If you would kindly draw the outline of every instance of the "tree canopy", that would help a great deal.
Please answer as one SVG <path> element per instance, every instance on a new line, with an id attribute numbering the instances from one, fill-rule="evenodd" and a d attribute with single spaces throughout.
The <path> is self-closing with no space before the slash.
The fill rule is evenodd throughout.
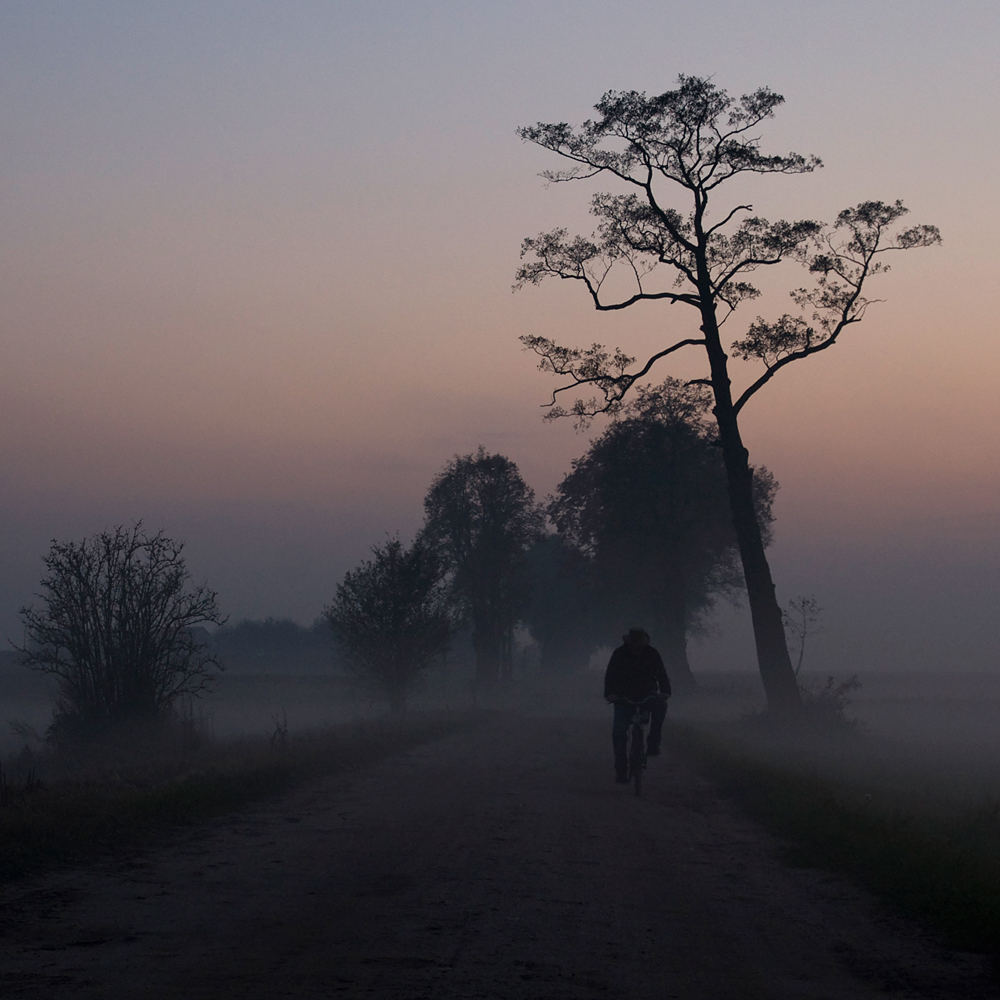
<path id="1" fill-rule="evenodd" d="M 451 631 L 451 618 L 443 564 L 435 552 L 419 540 L 408 549 L 396 538 L 372 549 L 373 557 L 347 573 L 337 588 L 335 598 L 324 614 L 350 666 L 359 678 L 388 701 L 394 711 L 402 710 L 421 672 L 447 650 Z"/>
<path id="2" fill-rule="evenodd" d="M 548 534 L 538 539 L 527 553 L 530 596 L 522 618 L 540 649 L 540 668 L 546 672 L 578 672 L 586 666 L 592 651 L 606 642 L 620 622 L 609 617 L 593 585 L 590 559 L 578 546 L 560 534 Z"/>
<path id="3" fill-rule="evenodd" d="M 478 680 L 490 684 L 511 670 L 513 631 L 528 602 L 527 548 L 543 533 L 544 515 L 535 500 L 534 491 L 525 483 L 515 463 L 501 454 L 489 454 L 481 446 L 475 454 L 454 457 L 434 480 L 424 501 L 426 520 L 420 536 L 438 551 L 451 574 L 452 592 L 471 622 Z"/>
<path id="4" fill-rule="evenodd" d="M 694 686 L 687 654 L 687 634 L 701 629 L 705 616 L 720 595 L 733 596 L 743 587 L 722 461 L 713 424 L 705 417 L 711 401 L 705 388 L 668 379 L 656 387 L 639 387 L 635 396 L 620 409 L 617 419 L 595 440 L 558 486 L 547 512 L 562 535 L 589 555 L 591 586 L 598 601 L 622 623 L 642 623 L 654 634 L 672 679 L 682 688 Z M 765 535 L 769 535 L 776 484 L 765 468 L 755 474 L 756 513 Z"/>
<path id="5" fill-rule="evenodd" d="M 566 380 L 554 390 L 549 416 L 572 414 L 583 424 L 599 413 L 617 413 L 632 387 L 642 382 L 662 359 L 691 346 L 703 350 L 707 370 L 693 382 L 710 386 L 734 524 L 747 587 L 761 675 L 771 708 L 790 711 L 801 704 L 754 504 L 753 472 L 737 420 L 745 404 L 783 368 L 834 346 L 845 329 L 862 321 L 872 302 L 864 293 L 869 279 L 886 270 L 885 255 L 939 243 L 940 235 L 933 225 L 901 226 L 906 210 L 901 202 L 866 201 L 841 211 L 831 226 L 814 220 L 770 221 L 754 213 L 752 204 L 734 200 L 716 210 L 714 203 L 723 184 L 749 175 L 804 174 L 821 167 L 819 158 L 796 153 L 774 154 L 762 152 L 759 132 L 785 98 L 765 87 L 735 99 L 708 79 L 681 75 L 675 89 L 651 97 L 635 91 L 606 93 L 595 107 L 597 116 L 575 129 L 566 123 L 538 124 L 520 129 L 521 137 L 560 156 L 570 166 L 543 174 L 548 181 L 560 183 L 603 175 L 618 183 L 624 193 L 597 193 L 590 203 L 598 228 L 589 236 L 570 237 L 563 227 L 524 240 L 515 288 L 553 277 L 579 282 L 599 311 L 619 310 L 652 300 L 694 308 L 697 329 L 675 335 L 641 362 L 621 348 L 562 346 L 544 335 L 520 338 L 540 358 L 540 368 Z M 789 291 L 796 310 L 769 321 L 759 316 L 727 345 L 721 328 L 741 305 L 761 296 L 753 274 L 787 261 L 802 264 L 811 283 Z M 760 365 L 742 390 L 733 391 L 729 363 L 731 353 Z M 590 391 L 566 408 L 556 403 L 560 393 Z"/>

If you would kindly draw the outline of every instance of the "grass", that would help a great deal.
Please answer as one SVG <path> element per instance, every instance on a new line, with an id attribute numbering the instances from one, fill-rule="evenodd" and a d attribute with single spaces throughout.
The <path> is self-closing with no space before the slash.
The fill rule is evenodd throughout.
<path id="1" fill-rule="evenodd" d="M 905 912 L 941 932 L 957 948 L 1000 955 L 1000 802 L 988 799 L 973 807 L 942 799 L 918 803 L 872 789 L 815 769 L 805 770 L 770 760 L 734 734 L 721 735 L 684 725 L 674 725 L 669 732 L 673 745 L 702 764 L 723 792 L 734 798 L 749 814 L 791 842 L 790 855 L 795 863 L 845 872 Z M 850 733 L 842 738 L 852 741 L 865 740 L 864 734 Z"/>
<path id="2" fill-rule="evenodd" d="M 138 748 L 134 740 L 114 740 L 72 749 L 69 757 L 58 753 L 35 755 L 33 760 L 9 763 L 0 782 L 0 882 L 56 866 L 135 850 L 170 828 L 207 819 L 290 789 L 307 780 L 377 759 L 417 744 L 429 742 L 473 723 L 471 713 L 449 712 L 362 723 L 288 737 L 284 743 L 267 739 L 218 741 L 190 738 L 190 732 L 168 732 Z"/>

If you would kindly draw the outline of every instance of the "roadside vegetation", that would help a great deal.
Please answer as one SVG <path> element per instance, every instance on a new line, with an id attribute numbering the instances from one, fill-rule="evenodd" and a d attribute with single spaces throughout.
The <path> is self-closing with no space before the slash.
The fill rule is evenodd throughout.
<path id="1" fill-rule="evenodd" d="M 323 730 L 289 734 L 286 720 L 278 717 L 271 737 L 211 740 L 188 722 L 170 719 L 155 727 L 127 728 L 85 742 L 75 741 L 71 748 L 52 743 L 39 753 L 27 750 L 3 763 L 0 772 L 0 882 L 51 867 L 134 851 L 170 828 L 207 819 L 291 789 L 302 782 L 387 756 L 410 746 L 431 741 L 473 723 L 472 712 L 412 713 L 403 718 L 381 718 Z"/>
<path id="2" fill-rule="evenodd" d="M 686 722 L 667 727 L 667 737 L 676 749 L 695 760 L 721 789 L 753 817 L 789 842 L 787 854 L 792 863 L 843 872 L 900 910 L 942 933 L 953 947 L 1000 955 L 1000 797 L 957 787 L 944 770 L 922 767 L 901 747 L 866 732 L 837 712 L 835 701 L 845 702 L 845 685 L 832 685 L 814 695 L 813 702 L 826 702 L 808 725 L 764 726 L 756 716 L 725 723 Z"/>
<path id="3" fill-rule="evenodd" d="M 274 716 L 271 738 L 215 740 L 195 721 L 194 701 L 215 686 L 223 666 L 203 625 L 223 625 L 214 590 L 192 582 L 180 544 L 160 533 L 148 534 L 139 523 L 73 542 L 52 542 L 36 605 L 20 609 L 25 636 L 14 669 L 29 669 L 55 679 L 57 696 L 52 722 L 43 737 L 24 724 L 20 734 L 38 746 L 0 764 L 0 881 L 57 863 L 79 861 L 102 853 L 133 849 L 165 826 L 196 821 L 288 789 L 303 780 L 437 736 L 460 724 L 460 714 L 420 715 L 390 723 L 374 721 L 290 736 L 286 715 Z M 396 570 L 362 609 L 377 618 L 362 636 L 340 603 L 339 636 L 365 667 L 380 671 L 391 702 L 399 693 L 399 675 L 417 670 L 446 647 L 451 624 L 440 592 L 440 571 L 433 555 L 417 548 L 403 558 L 399 543 L 390 542 L 383 553 Z M 424 615 L 395 621 L 396 602 L 410 607 L 416 599 Z M 266 633 L 302 631 L 265 621 Z M 252 631 L 245 622 L 227 637 Z M 393 621 L 405 636 L 387 634 Z M 415 629 L 424 644 L 412 642 Z"/>

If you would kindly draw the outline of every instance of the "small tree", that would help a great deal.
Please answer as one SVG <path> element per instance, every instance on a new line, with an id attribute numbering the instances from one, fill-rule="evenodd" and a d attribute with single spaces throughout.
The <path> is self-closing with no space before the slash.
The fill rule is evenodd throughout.
<path id="1" fill-rule="evenodd" d="M 324 615 L 343 650 L 348 664 L 357 676 L 388 701 L 393 712 L 404 710 L 408 697 L 420 673 L 447 650 L 451 631 L 451 617 L 442 561 L 435 552 L 419 540 L 409 549 L 404 548 L 399 539 L 391 539 L 383 545 L 372 547 L 373 557 L 345 575 L 332 604 L 324 610 Z"/>
<path id="2" fill-rule="evenodd" d="M 940 235 L 934 226 L 899 227 L 906 210 L 900 202 L 867 201 L 841 212 L 831 227 L 814 221 L 774 222 L 753 215 L 751 204 L 731 203 L 715 215 L 709 208 L 724 183 L 754 175 L 809 173 L 822 164 L 816 156 L 763 154 L 757 132 L 784 99 L 766 87 L 735 99 L 706 79 L 681 75 L 676 89 L 653 97 L 633 91 L 607 93 L 596 106 L 598 117 L 575 129 L 566 123 L 540 124 L 520 129 L 521 137 L 565 158 L 570 168 L 543 174 L 548 181 L 563 182 L 603 175 L 620 183 L 627 193 L 594 195 L 591 207 L 599 228 L 591 237 L 570 238 L 564 228 L 524 240 L 517 285 L 536 284 L 550 276 L 580 282 L 598 310 L 618 310 L 654 300 L 693 308 L 698 328 L 651 353 L 640 367 L 621 349 L 563 347 L 540 335 L 521 338 L 540 358 L 540 368 L 568 379 L 555 393 L 584 387 L 600 395 L 576 401 L 571 410 L 583 422 L 599 412 L 616 412 L 629 390 L 663 358 L 691 346 L 703 350 L 707 369 L 698 382 L 709 386 L 753 623 L 759 669 L 771 709 L 796 710 L 801 704 L 753 501 L 753 474 L 738 418 L 748 401 L 786 366 L 833 347 L 844 330 L 862 321 L 871 302 L 864 294 L 869 279 L 885 269 L 885 254 L 939 243 Z M 739 306 L 761 294 L 750 279 L 755 272 L 787 260 L 804 264 L 815 285 L 791 291 L 792 302 L 804 315 L 787 314 L 772 322 L 758 317 L 728 350 L 764 365 L 742 391 L 733 389 L 722 326 Z M 680 208 L 670 203 L 672 195 L 680 195 Z M 552 416 L 567 412 L 554 406 Z"/>
<path id="3" fill-rule="evenodd" d="M 823 633 L 826 629 L 820 623 L 823 609 L 819 606 L 815 596 L 803 595 L 789 600 L 782 613 L 785 629 L 795 637 L 799 646 L 795 674 L 798 678 L 803 662 L 806 643 L 808 637 Z"/>
<path id="4" fill-rule="evenodd" d="M 214 592 L 204 586 L 192 586 L 182 553 L 183 545 L 165 537 L 162 531 L 148 536 L 139 522 L 131 530 L 120 527 L 77 542 L 54 542 L 44 561 L 48 573 L 41 581 L 43 608 L 23 607 L 19 614 L 27 638 L 21 650 L 30 668 L 59 677 L 60 697 L 54 724 L 55 728 L 93 730 L 119 721 L 156 718 L 165 715 L 180 695 L 197 695 L 208 686 L 220 665 L 194 630 L 197 625 L 222 624 Z"/>
<path id="5" fill-rule="evenodd" d="M 424 502 L 426 517 L 422 537 L 440 553 L 452 578 L 453 593 L 472 621 L 477 680 L 489 684 L 511 672 L 513 631 L 529 600 L 529 590 L 526 551 L 543 532 L 544 516 L 534 499 L 534 492 L 524 482 L 515 463 L 503 455 L 487 453 L 481 446 L 475 455 L 456 456 L 434 480 Z"/>

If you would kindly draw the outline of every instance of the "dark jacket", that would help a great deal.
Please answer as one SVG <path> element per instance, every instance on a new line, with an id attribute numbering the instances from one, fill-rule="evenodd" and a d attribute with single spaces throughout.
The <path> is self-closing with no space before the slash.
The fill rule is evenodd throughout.
<path id="1" fill-rule="evenodd" d="M 624 644 L 613 651 L 606 671 L 604 691 L 606 697 L 620 697 L 635 701 L 639 701 L 659 691 L 668 696 L 671 694 L 671 686 L 661 656 L 655 648 L 647 645 L 636 655 Z"/>

